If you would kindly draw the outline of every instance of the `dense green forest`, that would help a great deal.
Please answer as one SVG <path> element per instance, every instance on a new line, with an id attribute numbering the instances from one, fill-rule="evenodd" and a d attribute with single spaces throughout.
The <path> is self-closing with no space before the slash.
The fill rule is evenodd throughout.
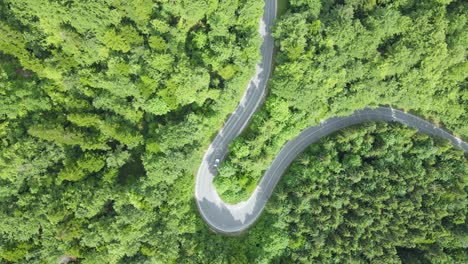
<path id="1" fill-rule="evenodd" d="M 85 258 L 90 263 L 114 262 L 135 255 L 146 255 L 165 262 L 184 256 L 179 246 L 185 234 L 195 233 L 199 218 L 193 208 L 193 174 L 212 135 L 237 104 L 244 88 L 253 74 L 259 55 L 260 37 L 258 33 L 258 22 L 262 14 L 263 3 L 257 0 L 239 1 L 107 1 L 1 0 L 0 7 L 0 169 L 0 260 L 54 263 L 58 256 L 66 254 Z"/>
<path id="2" fill-rule="evenodd" d="M 468 258 L 466 251 L 467 180 L 468 162 L 463 153 L 445 142 L 422 135 L 400 125 L 373 123 L 344 130 L 309 148 L 292 166 L 279 185 L 259 222 L 247 233 L 239 237 L 223 237 L 210 231 L 198 214 L 193 198 L 194 174 L 213 135 L 237 104 L 259 58 L 258 24 L 264 2 L 257 0 L 131 0 L 74 1 L 70 0 L 0 0 L 0 207 L 0 263 L 51 263 L 74 261 L 81 263 L 188 263 L 395 262 L 465 262 Z M 227 163 L 222 164 L 218 187 L 227 199 L 236 200 L 247 195 L 282 144 L 303 128 L 330 116 L 344 114 L 367 105 L 392 104 L 434 119 L 464 137 L 468 136 L 467 101 L 467 4 L 462 1 L 432 1 L 290 0 L 289 10 L 280 20 L 275 29 L 278 51 L 270 92 L 264 108 L 256 115 L 247 132 L 233 144 Z"/>
<path id="3" fill-rule="evenodd" d="M 370 123 L 361 126 L 348 128 L 313 145 L 294 162 L 282 180 L 267 208 L 267 212 L 261 221 L 265 228 L 274 227 L 287 247 L 279 258 L 281 263 L 367 263 L 454 263 L 465 263 L 468 258 L 466 247 L 468 209 L 467 204 L 467 190 L 468 162 L 462 149 L 454 149 L 450 142 L 436 140 L 398 124 Z M 274 242 L 280 250 L 279 242 Z"/>
<path id="4" fill-rule="evenodd" d="M 468 1 L 409 0 L 389 1 L 325 1 L 313 0 L 309 1 L 291 0 L 288 12 L 280 18 L 274 30 L 279 51 L 276 57 L 276 68 L 270 83 L 271 92 L 263 108 L 253 119 L 252 123 L 244 134 L 232 143 L 228 157 L 221 167 L 221 177 L 216 177 L 215 184 L 225 200 L 234 202 L 248 198 L 266 169 L 287 140 L 292 139 L 303 129 L 330 117 L 349 114 L 354 110 L 369 106 L 388 105 L 414 112 L 464 138 L 468 138 L 468 64 L 466 60 L 468 43 Z"/>

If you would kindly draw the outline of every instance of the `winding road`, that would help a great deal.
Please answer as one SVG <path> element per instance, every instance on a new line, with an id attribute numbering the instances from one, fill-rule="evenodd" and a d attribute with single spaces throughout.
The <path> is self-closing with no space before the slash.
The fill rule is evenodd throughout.
<path id="1" fill-rule="evenodd" d="M 263 40 L 261 48 L 262 61 L 257 65 L 255 74 L 250 82 L 240 103 L 210 145 L 204 156 L 196 177 L 195 196 L 197 205 L 201 215 L 210 228 L 217 232 L 230 235 L 240 234 L 248 228 L 258 219 L 278 182 L 293 160 L 311 144 L 322 138 L 348 126 L 371 121 L 399 122 L 419 130 L 420 132 L 450 140 L 453 144 L 468 152 L 468 143 L 416 116 L 388 107 L 379 107 L 375 109 L 368 108 L 356 111 L 349 116 L 332 118 L 322 122 L 317 126 L 313 126 L 304 130 L 295 138 L 284 145 L 260 181 L 250 198 L 237 204 L 227 204 L 219 196 L 212 182 L 218 173 L 215 164 L 217 159 L 222 161 L 228 152 L 229 143 L 239 135 L 249 122 L 252 116 L 265 97 L 267 81 L 270 75 L 274 48 L 274 41 L 271 35 L 271 27 L 276 19 L 277 9 L 277 0 L 265 0 L 264 11 L 259 30 Z"/>

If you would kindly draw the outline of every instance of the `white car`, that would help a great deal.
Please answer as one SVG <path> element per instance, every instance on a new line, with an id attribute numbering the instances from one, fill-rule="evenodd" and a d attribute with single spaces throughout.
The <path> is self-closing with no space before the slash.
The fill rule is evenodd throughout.
<path id="1" fill-rule="evenodd" d="M 219 159 L 215 159 L 214 166 L 216 168 L 217 168 L 220 161 Z"/>

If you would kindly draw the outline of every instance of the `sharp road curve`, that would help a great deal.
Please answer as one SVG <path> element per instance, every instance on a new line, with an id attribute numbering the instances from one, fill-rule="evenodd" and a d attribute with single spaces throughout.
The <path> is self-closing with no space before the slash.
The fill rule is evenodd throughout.
<path id="1" fill-rule="evenodd" d="M 304 130 L 295 138 L 284 145 L 260 181 L 250 198 L 237 204 L 228 204 L 222 201 L 213 185 L 213 180 L 217 174 L 217 170 L 214 165 L 217 158 L 222 162 L 228 151 L 229 143 L 239 135 L 246 126 L 266 95 L 266 85 L 270 75 L 274 48 L 274 41 L 271 35 L 271 27 L 276 19 L 277 9 L 277 0 L 265 0 L 264 11 L 259 30 L 263 40 L 261 48 L 262 59 L 256 67 L 256 73 L 250 82 L 240 103 L 215 138 L 206 151 L 196 177 L 195 196 L 198 208 L 202 217 L 213 230 L 220 233 L 232 235 L 238 234 L 246 230 L 258 219 L 278 182 L 293 160 L 311 144 L 332 133 L 349 126 L 365 122 L 373 121 L 399 122 L 408 126 L 416 128 L 423 133 L 444 138 L 451 141 L 455 145 L 468 152 L 468 144 L 451 134 L 416 116 L 394 109 L 386 107 L 381 107 L 374 109 L 364 109 L 356 111 L 349 116 L 332 118 L 324 121 L 319 125 L 310 127 Z"/>

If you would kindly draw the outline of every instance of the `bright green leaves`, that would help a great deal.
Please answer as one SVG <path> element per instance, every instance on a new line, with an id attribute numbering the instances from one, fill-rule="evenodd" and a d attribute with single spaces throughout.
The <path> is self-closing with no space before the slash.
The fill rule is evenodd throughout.
<path id="1" fill-rule="evenodd" d="M 233 109 L 259 58 L 258 24 L 264 4 L 260 1 L 218 1 L 214 0 L 162 1 L 141 0 L 131 1 L 6 0 L 0 3 L 0 54 L 0 130 L 0 246 L 0 261 L 54 263 L 68 256 L 81 262 L 180 262 L 188 256 L 201 262 L 199 242 L 191 235 L 203 229 L 193 209 L 193 178 L 190 172 L 198 165 L 200 149 Z"/>
<path id="2" fill-rule="evenodd" d="M 61 170 L 58 174 L 58 184 L 64 180 L 71 181 L 78 181 L 83 179 L 91 174 L 98 172 L 105 166 L 105 159 L 102 155 L 90 153 L 86 153 L 71 164 L 65 166 L 65 168 Z"/>
<path id="3" fill-rule="evenodd" d="M 279 39 L 279 44 L 281 51 L 285 53 L 288 58 L 293 61 L 298 59 L 305 51 L 306 45 L 306 36 L 309 35 L 307 24 L 304 16 L 299 14 L 289 16 L 282 20 L 276 27 L 276 29 L 273 35 L 275 38 Z"/>
<path id="4" fill-rule="evenodd" d="M 14 119 L 26 116 L 29 113 L 36 111 L 42 111 L 51 109 L 50 101 L 41 90 L 37 87 L 36 78 L 33 77 L 33 73 L 27 70 L 22 69 L 16 62 L 7 56 L 0 55 L 0 60 L 4 60 L 4 62 L 0 63 L 0 118 L 5 117 L 9 119 Z"/>
<path id="5" fill-rule="evenodd" d="M 229 79 L 233 78 L 236 73 L 237 70 L 235 66 L 229 64 L 227 65 L 219 71 L 218 72 L 221 77 L 225 80 L 229 80 Z"/>
<path id="6" fill-rule="evenodd" d="M 101 140 L 111 141 L 109 140 L 116 140 L 120 142 L 125 145 L 129 148 L 134 148 L 142 143 L 143 138 L 140 134 L 135 133 L 133 127 L 129 125 L 125 122 L 120 119 L 116 118 L 110 118 L 102 120 L 98 115 L 88 114 L 71 114 L 66 118 L 73 123 L 78 126 L 83 127 L 95 128 L 103 134 Z"/>
<path id="7" fill-rule="evenodd" d="M 121 51 L 125 53 L 129 51 L 132 47 L 143 44 L 143 38 L 139 34 L 133 27 L 129 26 L 124 26 L 117 30 L 111 29 L 105 33 L 101 40 L 106 46 L 113 50 Z"/>
<path id="8" fill-rule="evenodd" d="M 289 0 L 291 6 L 296 8 L 299 7 L 304 8 L 304 7 L 308 9 L 308 10 L 312 16 L 317 17 L 319 14 L 321 7 L 321 0 Z M 371 1 L 373 0 L 369 0 Z"/>
<path id="9" fill-rule="evenodd" d="M 67 115 L 67 119 L 78 126 L 85 127 L 90 127 L 99 126 L 102 122 L 98 114 L 78 114 L 74 113 L 76 114 L 71 114 Z"/>
<path id="10" fill-rule="evenodd" d="M 148 101 L 147 99 L 146 103 L 141 106 L 143 110 L 154 115 L 158 116 L 163 115 L 169 112 L 171 109 L 168 104 L 168 99 L 164 100 L 158 97 L 150 99 Z"/>
<path id="11" fill-rule="evenodd" d="M 99 142 L 100 140 L 95 137 L 89 137 L 84 133 L 78 130 L 69 129 L 65 129 L 61 127 L 57 126 L 52 126 L 50 127 L 39 125 L 33 126 L 28 129 L 28 133 L 32 136 L 55 143 L 73 146 L 76 145 L 80 146 L 84 150 L 93 150 L 98 149 L 105 150 L 110 148 L 106 144 Z"/>
<path id="12" fill-rule="evenodd" d="M 181 30 L 182 32 L 186 32 L 203 18 L 207 14 L 211 13 L 217 8 L 219 4 L 217 1 L 209 0 L 186 0 L 179 3 L 166 2 L 168 3 L 163 4 L 163 10 L 173 14 L 173 16 L 180 18 L 179 19 L 176 25 L 177 29 Z M 225 1 L 226 5 L 230 5 L 232 8 L 237 8 L 237 3 L 232 3 L 235 1 Z"/>
<path id="13" fill-rule="evenodd" d="M 146 150 L 150 153 L 157 153 L 161 152 L 161 148 L 160 148 L 159 144 L 158 144 L 155 142 L 147 142 L 146 145 Z"/>
<path id="14" fill-rule="evenodd" d="M 297 0 L 290 2 L 292 11 L 280 17 L 273 31 L 280 50 L 276 56 L 276 69 L 270 82 L 271 94 L 267 99 L 264 109 L 255 116 L 250 128 L 239 141 L 242 148 L 234 149 L 225 163 L 234 179 L 219 177 L 215 179 L 224 199 L 235 202 L 250 195 L 244 189 L 245 182 L 256 182 L 262 175 L 282 146 L 305 128 L 329 117 L 348 114 L 354 110 L 381 104 L 387 104 L 406 109 L 416 110 L 421 115 L 444 121 L 444 125 L 465 137 L 468 126 L 466 102 L 463 90 L 467 70 L 463 72 L 466 58 L 462 42 L 466 34 L 461 28 L 466 26 L 465 4 L 460 1 L 452 1 L 450 8 L 430 1 L 364 1 L 360 0 L 336 1 Z M 387 146 L 400 139 L 390 136 L 382 138 L 381 144 Z M 347 165 L 351 167 L 361 164 L 357 158 L 349 155 Z M 413 151 L 428 152 L 427 146 L 423 144 Z M 377 156 L 382 149 L 377 148 L 372 150 Z M 235 192 L 240 189 L 244 190 L 240 194 Z M 244 156 L 247 149 L 250 155 Z M 221 176 L 224 171 L 221 164 Z"/>
<path id="15" fill-rule="evenodd" d="M 23 35 L 18 32 L 2 22 L 0 22 L 0 35 L 4 36 L 0 40 L 0 50 L 4 53 L 12 56 L 17 58 L 20 63 L 25 69 L 34 71 L 39 77 L 48 78 L 56 81 L 60 81 L 62 77 L 62 74 L 54 68 L 42 65 L 39 59 L 38 59 L 25 49 L 27 44 L 27 42 Z"/>
<path id="16" fill-rule="evenodd" d="M 149 0 L 137 0 L 133 1 L 117 0 L 112 2 L 112 4 L 122 10 L 121 11 L 122 15 L 129 18 L 135 22 L 139 30 L 147 34 L 147 25 L 153 11 L 153 1 Z"/>
<path id="17" fill-rule="evenodd" d="M 166 50 L 167 46 L 166 42 L 162 37 L 158 36 L 150 36 L 148 41 L 151 48 L 155 50 L 155 51 L 162 52 Z"/>
<path id="18" fill-rule="evenodd" d="M 165 88 L 157 94 L 163 99 L 166 104 L 170 109 L 174 109 L 180 106 L 183 106 L 195 102 L 202 104 L 206 99 L 209 95 L 206 93 L 208 89 L 210 78 L 209 73 L 201 69 L 195 70 L 190 71 L 192 72 L 184 72 L 183 67 L 179 68 L 180 73 L 175 75 L 165 83 Z"/>
<path id="19" fill-rule="evenodd" d="M 93 101 L 93 106 L 99 109 L 104 109 L 118 114 L 122 116 L 127 120 L 133 123 L 137 123 L 141 120 L 143 116 L 143 112 L 138 110 L 137 106 L 131 103 L 126 99 L 117 97 L 106 93 L 101 93 L 100 95 L 95 97 Z"/>
<path id="20" fill-rule="evenodd" d="M 420 253 L 430 259 L 439 259 L 453 260 L 447 249 L 451 248 L 455 249 L 460 248 L 462 239 L 459 235 L 464 223 L 460 215 L 466 214 L 466 183 L 462 178 L 468 167 L 468 162 L 462 151 L 453 147 L 450 143 L 436 141 L 411 129 L 395 124 L 372 123 L 343 130 L 311 147 L 291 166 L 288 173 L 283 178 L 283 185 L 277 186 L 281 194 L 275 195 L 268 209 L 271 218 L 281 217 L 279 221 L 289 227 L 289 237 L 303 246 L 295 248 L 287 253 L 289 261 L 304 262 L 308 263 L 331 258 L 338 261 L 345 261 L 352 257 L 357 261 L 400 260 L 397 248 L 417 248 Z M 380 140 L 392 137 L 391 144 L 382 146 Z M 428 152 L 413 152 L 422 145 Z M 446 248 L 436 253 L 430 250 L 434 247 Z M 430 165 L 426 162 L 434 159 L 436 163 Z M 373 243 L 367 243 L 371 236 Z M 317 253 L 308 254 L 311 250 Z"/>
<path id="21" fill-rule="evenodd" d="M 0 248 L 0 259 L 3 259 L 10 262 L 16 262 L 20 261 L 25 258 L 28 252 L 32 247 L 33 246 L 28 243 L 25 242 L 17 244 L 15 248 L 8 247 L 8 245 L 1 245 Z"/>
<path id="22" fill-rule="evenodd" d="M 0 43 L 0 48 L 2 51 L 4 53 L 16 56 L 26 57 L 27 51 L 23 50 L 26 44 L 24 37 L 23 37 L 16 31 L 12 29 L 6 24 L 2 22 L 0 24 L 0 32 L 3 37 L 1 38 Z"/>
<path id="23" fill-rule="evenodd" d="M 354 167 L 359 167 L 362 163 L 361 157 L 357 155 L 345 155 L 343 159 L 343 163 L 345 166 Z"/>
<path id="24" fill-rule="evenodd" d="M 170 30 L 170 25 L 166 22 L 162 20 L 156 19 L 155 19 L 151 21 L 151 25 L 153 29 L 154 29 L 160 34 L 164 34 L 169 32 Z"/>
<path id="25" fill-rule="evenodd" d="M 2 149 L 0 156 L 0 179 L 7 180 L 13 184 L 8 189 L 6 184 L 0 186 L 0 196 L 7 197 L 10 192 L 14 192 L 21 188 L 23 183 L 28 182 L 35 183 L 34 189 L 38 189 L 44 186 L 50 186 L 51 182 L 51 178 L 47 174 L 47 169 L 54 166 L 62 160 L 64 156 L 63 149 L 43 141 L 32 138 L 11 138 L 11 135 L 19 130 L 12 125 L 4 128 L 8 133 L 8 137 L 2 136 L 3 139 L 0 143 L 0 149 Z"/>
<path id="26" fill-rule="evenodd" d="M 193 43 L 195 47 L 195 48 L 200 49 L 204 48 L 208 43 L 208 37 L 207 35 L 202 33 L 203 32 L 196 32 L 195 34 L 194 32 Z"/>
<path id="27" fill-rule="evenodd" d="M 460 1 L 451 2 L 449 9 L 431 1 L 425 2 L 411 1 L 393 2 L 388 5 L 378 1 L 362 1 L 346 1 L 344 5 L 323 4 L 321 14 L 317 16 L 311 11 L 309 5 L 315 1 L 292 1 L 295 11 L 282 17 L 273 31 L 281 50 L 277 57 L 279 64 L 272 81 L 272 93 L 289 100 L 292 106 L 310 113 L 317 112 L 324 106 L 328 108 L 328 112 L 338 113 L 376 104 L 389 104 L 408 109 L 414 109 L 428 115 L 435 116 L 460 133 L 466 130 L 466 119 L 462 113 L 464 103 L 462 94 L 459 88 L 466 77 L 460 70 L 463 64 L 463 46 L 458 40 L 465 39 L 466 31 L 458 30 L 467 23 L 461 11 L 465 5 Z"/>
<path id="28" fill-rule="evenodd" d="M 275 97 L 274 98 L 273 100 L 269 100 L 266 106 L 266 107 L 271 114 L 274 119 L 274 121 L 281 123 L 286 121 L 291 115 L 290 109 L 289 108 L 289 104 L 285 101 L 279 98 Z"/>

